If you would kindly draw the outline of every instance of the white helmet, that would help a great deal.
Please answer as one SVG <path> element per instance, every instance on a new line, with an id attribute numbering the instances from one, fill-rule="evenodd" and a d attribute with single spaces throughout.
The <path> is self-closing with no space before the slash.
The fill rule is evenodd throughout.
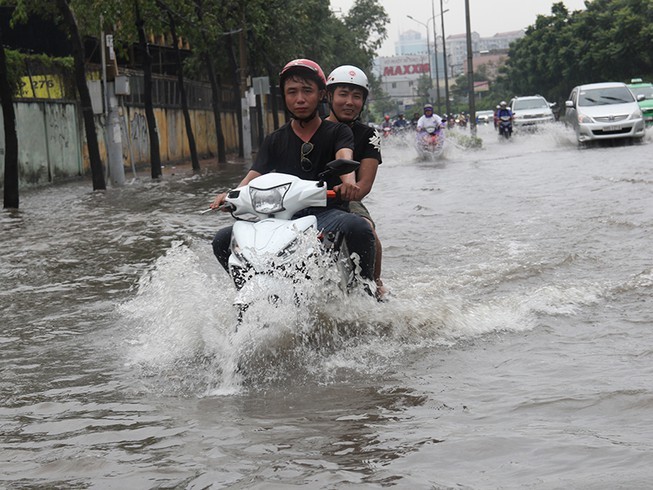
<path id="1" fill-rule="evenodd" d="M 327 90 L 333 91 L 336 86 L 344 84 L 351 85 L 361 88 L 364 92 L 364 99 L 367 99 L 370 90 L 368 78 L 361 69 L 351 65 L 343 65 L 334 69 L 329 75 L 326 82 Z"/>

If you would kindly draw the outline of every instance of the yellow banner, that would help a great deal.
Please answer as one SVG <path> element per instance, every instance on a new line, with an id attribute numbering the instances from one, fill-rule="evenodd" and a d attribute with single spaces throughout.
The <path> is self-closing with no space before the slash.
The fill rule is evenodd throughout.
<path id="1" fill-rule="evenodd" d="M 30 77 L 26 76 L 21 78 L 20 84 L 17 97 L 22 98 L 64 99 L 63 81 L 61 75 L 35 75 Z"/>

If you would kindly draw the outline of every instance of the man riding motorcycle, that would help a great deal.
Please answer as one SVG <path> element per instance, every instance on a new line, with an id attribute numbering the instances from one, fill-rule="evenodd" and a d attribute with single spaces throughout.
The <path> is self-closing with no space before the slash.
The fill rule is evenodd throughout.
<path id="1" fill-rule="evenodd" d="M 440 128 L 442 124 L 442 119 L 438 115 L 434 113 L 432 104 L 425 104 L 423 108 L 424 115 L 419 118 L 417 124 L 417 128 L 418 133 L 424 132 L 428 127 L 432 127 L 436 129 L 436 130 Z"/>
<path id="2" fill-rule="evenodd" d="M 327 120 L 344 123 L 352 129 L 354 136 L 354 152 L 353 159 L 360 162 L 360 166 L 356 173 L 356 183 L 360 188 L 359 198 L 349 203 L 350 212 L 357 214 L 368 220 L 372 225 L 374 231 L 374 223 L 366 207 L 360 201 L 370 192 L 377 173 L 378 167 L 381 163 L 380 138 L 377 130 L 363 123 L 359 119 L 369 93 L 369 82 L 367 76 L 360 68 L 349 65 L 338 66 L 327 76 L 327 98 L 329 103 L 330 113 Z M 381 272 L 382 248 L 375 230 L 376 251 L 374 277 L 377 287 L 377 296 L 380 300 L 386 291 L 380 276 Z"/>
<path id="3" fill-rule="evenodd" d="M 498 109 L 496 115 L 497 125 L 500 135 L 510 136 L 512 132 L 512 128 L 513 114 L 511 110 L 507 105 L 506 101 L 501 101 Z"/>

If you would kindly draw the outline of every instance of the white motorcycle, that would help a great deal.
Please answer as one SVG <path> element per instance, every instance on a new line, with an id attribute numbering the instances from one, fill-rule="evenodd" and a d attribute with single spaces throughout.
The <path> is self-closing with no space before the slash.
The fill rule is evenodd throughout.
<path id="1" fill-rule="evenodd" d="M 302 301 L 300 283 L 317 279 L 335 282 L 340 289 L 346 291 L 353 284 L 355 267 L 349 255 L 344 238 L 341 233 L 321 233 L 317 226 L 317 219 L 313 214 L 294 218 L 295 213 L 310 207 L 326 207 L 328 199 L 336 198 L 335 192 L 327 189 L 325 180 L 330 176 L 347 174 L 357 169 L 360 163 L 350 160 L 339 159 L 326 164 L 326 170 L 319 175 L 320 181 L 303 180 L 296 176 L 280 173 L 268 173 L 255 178 L 246 185 L 229 191 L 225 203 L 237 220 L 233 227 L 228 265 L 230 273 L 238 291 L 235 302 L 242 314 L 252 302 L 265 298 L 272 304 L 293 302 L 297 304 Z M 245 220 L 246 215 L 253 219 Z"/>

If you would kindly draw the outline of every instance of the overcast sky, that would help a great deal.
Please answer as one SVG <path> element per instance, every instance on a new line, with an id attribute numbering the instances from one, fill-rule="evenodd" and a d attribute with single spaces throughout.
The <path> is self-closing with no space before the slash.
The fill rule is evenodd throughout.
<path id="1" fill-rule="evenodd" d="M 570 11 L 586 9 L 582 0 L 469 0 L 471 29 L 477 32 L 483 37 L 489 37 L 497 33 L 523 29 L 534 23 L 538 14 L 550 15 L 552 4 L 562 1 Z M 416 30 L 426 37 L 426 27 L 408 18 L 409 14 L 424 24 L 428 24 L 430 36 L 432 37 L 432 3 L 435 7 L 437 35 L 441 37 L 440 0 L 379 0 L 390 17 L 391 23 L 387 25 L 388 37 L 378 54 L 382 56 L 394 56 L 394 44 L 398 39 L 399 34 L 408 30 Z M 444 14 L 446 36 L 465 33 L 465 0 L 442 0 L 443 10 L 450 10 Z M 355 0 L 330 0 L 332 10 L 346 13 Z"/>

